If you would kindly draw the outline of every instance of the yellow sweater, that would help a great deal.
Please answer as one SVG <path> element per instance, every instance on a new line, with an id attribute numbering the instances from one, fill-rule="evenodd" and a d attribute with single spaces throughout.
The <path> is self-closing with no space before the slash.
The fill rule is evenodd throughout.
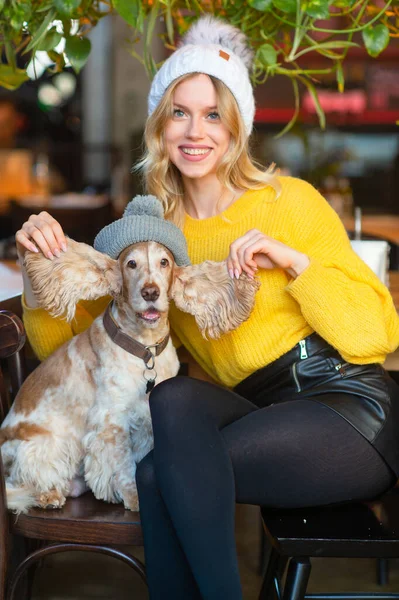
<path id="1" fill-rule="evenodd" d="M 198 330 L 193 316 L 180 312 L 172 305 L 170 313 L 171 326 L 183 344 L 207 373 L 226 386 L 233 387 L 256 370 L 272 362 L 293 347 L 300 340 L 315 330 L 342 354 L 346 361 L 356 363 L 383 362 L 387 354 L 395 350 L 399 344 L 399 319 L 388 290 L 352 250 L 344 227 L 336 214 L 318 192 L 309 184 L 299 179 L 288 177 L 280 177 L 282 190 L 278 199 L 270 186 L 259 191 L 249 190 L 221 215 L 201 220 L 186 217 L 184 232 L 187 239 L 190 259 L 195 264 L 207 259 L 219 261 L 227 258 L 230 243 L 254 227 L 268 235 L 308 255 L 311 264 L 294 280 L 283 269 L 259 270 L 261 285 L 251 317 L 236 330 L 217 340 L 204 340 Z M 24 309 L 24 320 L 30 342 L 39 358 L 43 359 L 72 336 L 88 327 L 94 317 L 104 311 L 105 299 L 92 303 L 80 303 L 75 321 L 70 325 L 61 319 L 53 319 L 41 309 Z"/>

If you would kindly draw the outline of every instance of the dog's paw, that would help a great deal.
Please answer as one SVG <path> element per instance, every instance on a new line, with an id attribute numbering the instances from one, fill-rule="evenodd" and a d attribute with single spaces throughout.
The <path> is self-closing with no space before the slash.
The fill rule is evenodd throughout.
<path id="1" fill-rule="evenodd" d="M 137 490 L 130 490 L 128 491 L 122 492 L 122 496 L 123 502 L 125 508 L 134 512 L 138 512 L 139 510 L 139 501 L 138 497 Z"/>
<path id="2" fill-rule="evenodd" d="M 60 492 L 56 490 L 50 490 L 49 492 L 45 492 L 41 494 L 38 498 L 38 504 L 41 508 L 48 509 L 58 509 L 65 505 L 66 500 L 65 496 Z"/>

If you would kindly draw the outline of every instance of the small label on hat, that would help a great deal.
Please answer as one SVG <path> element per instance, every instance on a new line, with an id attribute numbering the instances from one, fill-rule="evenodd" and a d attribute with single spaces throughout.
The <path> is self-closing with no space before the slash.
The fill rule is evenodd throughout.
<path id="1" fill-rule="evenodd" d="M 229 61 L 230 57 L 230 55 L 224 51 L 222 50 L 219 51 L 219 56 L 227 61 Z"/>

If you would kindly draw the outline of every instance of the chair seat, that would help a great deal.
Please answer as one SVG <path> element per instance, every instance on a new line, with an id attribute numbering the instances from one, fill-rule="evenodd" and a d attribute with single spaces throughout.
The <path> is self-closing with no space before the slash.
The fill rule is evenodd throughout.
<path id="1" fill-rule="evenodd" d="M 287 510 L 262 508 L 262 514 L 266 536 L 280 555 L 288 557 L 300 556 L 349 557 L 399 557 L 399 489 L 394 489 L 375 501 L 364 503 L 345 504 L 328 507 Z"/>
<path id="2" fill-rule="evenodd" d="M 71 542 L 83 542 L 89 544 L 101 544 L 142 545 L 142 534 L 139 513 L 126 510 L 122 504 L 110 504 L 96 499 L 90 491 L 77 498 L 69 498 L 62 509 L 31 509 L 28 513 L 17 515 L 12 514 L 10 520 L 10 527 L 12 532 L 26 537 L 38 539 Z"/>

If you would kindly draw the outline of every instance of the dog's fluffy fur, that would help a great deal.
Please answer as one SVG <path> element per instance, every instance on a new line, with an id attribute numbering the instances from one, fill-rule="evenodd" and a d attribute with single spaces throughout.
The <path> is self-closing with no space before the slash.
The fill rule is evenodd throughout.
<path id="1" fill-rule="evenodd" d="M 100 315 L 89 328 L 59 348 L 27 378 L 0 430 L 0 444 L 6 475 L 7 498 L 9 509 L 24 513 L 31 507 L 62 507 L 67 496 L 78 496 L 89 487 L 97 498 L 114 503 L 122 501 L 127 509 L 138 510 L 138 500 L 135 479 L 136 464 L 152 449 L 153 439 L 143 361 L 116 345 L 106 333 Z M 235 328 L 250 315 L 259 283 L 243 275 L 234 281 L 229 277 L 225 263 L 205 262 L 199 265 L 177 268 L 170 252 L 160 244 L 153 242 L 135 244 L 124 250 L 118 260 L 114 260 L 86 245 L 69 239 L 67 251 L 52 261 L 39 254 L 27 253 L 24 261 L 39 303 L 54 316 L 66 315 L 68 321 L 73 319 L 78 300 L 87 300 L 109 295 L 114 299 L 113 315 L 123 331 L 147 346 L 161 340 L 168 332 L 168 306 L 171 297 L 181 310 L 193 314 L 204 336 L 217 337 Z M 165 349 L 155 360 L 158 383 L 177 374 L 179 364 L 175 350 L 170 339 Z"/>

